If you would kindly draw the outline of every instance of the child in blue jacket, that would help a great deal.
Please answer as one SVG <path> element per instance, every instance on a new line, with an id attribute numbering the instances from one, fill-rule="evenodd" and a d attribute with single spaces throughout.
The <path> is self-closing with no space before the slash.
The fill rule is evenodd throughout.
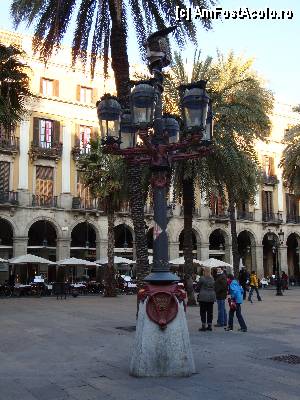
<path id="1" fill-rule="evenodd" d="M 241 313 L 241 305 L 243 302 L 243 289 L 239 284 L 237 280 L 235 279 L 233 275 L 229 274 L 228 276 L 229 282 L 230 280 L 229 287 L 229 293 L 231 297 L 230 302 L 231 303 L 230 308 L 229 315 L 228 324 L 227 328 L 224 329 L 227 331 L 232 331 L 233 329 L 233 322 L 234 314 L 236 311 L 236 316 L 240 325 L 240 329 L 239 330 L 243 332 L 247 332 L 247 327 L 243 317 Z"/>

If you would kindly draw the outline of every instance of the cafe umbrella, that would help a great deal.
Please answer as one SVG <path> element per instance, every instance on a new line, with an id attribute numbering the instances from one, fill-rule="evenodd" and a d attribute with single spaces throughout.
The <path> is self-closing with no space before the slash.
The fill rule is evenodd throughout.
<path id="1" fill-rule="evenodd" d="M 92 267 L 96 267 L 100 265 L 96 262 L 88 261 L 89 260 L 80 259 L 73 257 L 65 259 L 64 259 L 57 262 L 55 263 L 59 266 L 66 266 L 75 267 L 73 268 L 72 269 L 72 282 L 74 278 L 74 268 L 76 268 L 78 266 Z"/>
<path id="2" fill-rule="evenodd" d="M 28 264 L 38 264 L 36 265 L 44 264 L 51 265 L 55 264 L 55 263 L 47 259 L 35 255 L 29 254 L 25 254 L 27 255 L 23 255 L 12 258 L 8 260 L 8 263 L 12 265 L 26 265 L 27 271 L 27 280 L 28 278 Z"/>

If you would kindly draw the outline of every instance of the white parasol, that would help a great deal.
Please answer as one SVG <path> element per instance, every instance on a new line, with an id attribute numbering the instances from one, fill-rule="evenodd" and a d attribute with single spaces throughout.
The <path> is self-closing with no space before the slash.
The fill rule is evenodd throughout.
<path id="1" fill-rule="evenodd" d="M 29 254 L 25 254 L 27 255 L 18 256 L 10 259 L 7 261 L 11 264 L 55 264 L 55 263 L 51 261 L 41 257 L 35 255 Z"/>
<path id="2" fill-rule="evenodd" d="M 230 268 L 231 272 L 233 268 L 233 266 L 232 265 L 221 260 L 220 260 L 213 258 L 209 258 L 209 259 L 202 261 L 199 262 L 200 265 L 204 267 L 214 268 L 223 267 Z"/>
<path id="3" fill-rule="evenodd" d="M 135 261 L 122 257 L 116 256 L 114 256 L 114 264 L 135 264 Z M 100 259 L 96 260 L 96 263 L 101 264 L 107 264 L 108 262 L 108 258 L 106 257 L 100 257 Z"/>
<path id="4" fill-rule="evenodd" d="M 1 258 L 0 258 L 0 263 L 6 263 L 9 261 Z"/>
<path id="5" fill-rule="evenodd" d="M 73 257 L 65 259 L 59 261 L 56 263 L 57 265 L 66 266 L 76 266 L 80 265 L 87 266 L 97 266 L 99 265 L 95 262 L 92 262 L 87 260 L 75 258 L 76 257 Z"/>
<path id="6" fill-rule="evenodd" d="M 184 265 L 185 263 L 184 257 L 179 257 L 181 258 L 174 259 L 168 262 L 171 264 L 176 265 Z M 200 264 L 200 261 L 196 259 L 193 259 L 193 263 L 196 264 Z"/>

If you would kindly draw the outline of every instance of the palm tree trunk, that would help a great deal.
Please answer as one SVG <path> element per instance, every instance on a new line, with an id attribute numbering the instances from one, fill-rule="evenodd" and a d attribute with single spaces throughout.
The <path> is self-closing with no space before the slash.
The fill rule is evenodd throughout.
<path id="1" fill-rule="evenodd" d="M 149 274 L 150 271 L 148 259 L 148 252 L 146 236 L 145 230 L 146 228 L 144 218 L 144 208 L 143 193 L 141 179 L 141 167 L 138 165 L 128 165 L 128 171 L 130 198 L 131 214 L 133 222 L 135 235 L 136 253 L 136 266 L 137 284 L 140 289 L 142 287 L 145 276 Z"/>
<path id="2" fill-rule="evenodd" d="M 111 52 L 112 68 L 114 73 L 117 95 L 122 106 L 124 107 L 128 106 L 128 103 L 130 91 L 129 82 L 130 78 L 129 69 L 129 64 L 127 50 L 127 36 L 126 27 L 123 20 L 122 1 L 109 0 L 109 8 L 112 22 L 110 42 L 111 48 Z"/>
<path id="3" fill-rule="evenodd" d="M 104 297 L 116 297 L 116 282 L 115 278 L 114 259 L 114 222 L 115 218 L 114 211 L 109 207 L 107 212 L 108 224 L 108 246 L 107 251 L 108 263 L 105 270 L 105 284 Z"/>
<path id="4" fill-rule="evenodd" d="M 240 258 L 238 248 L 238 244 L 236 226 L 235 205 L 234 201 L 230 198 L 230 193 L 229 196 L 229 210 L 230 222 L 231 232 L 232 246 L 233 264 L 234 274 L 237 279 L 239 275 L 239 264 Z"/>
<path id="5" fill-rule="evenodd" d="M 195 296 L 193 286 L 192 275 L 194 271 L 193 266 L 193 253 L 192 230 L 193 211 L 194 203 L 194 184 L 193 179 L 183 179 L 183 196 L 184 218 L 184 248 L 185 270 L 185 285 L 187 293 L 187 305 L 196 305 Z"/>
<path id="6" fill-rule="evenodd" d="M 120 17 L 122 15 L 121 2 L 109 0 L 109 7 L 112 21 L 111 38 L 111 48 L 112 68 L 114 72 L 117 95 L 123 108 L 129 107 L 129 98 L 130 92 L 129 79 L 130 81 L 128 54 L 127 53 L 127 38 L 126 27 Z M 144 205 L 141 178 L 141 168 L 137 165 L 128 165 L 128 178 L 130 197 L 131 215 L 134 227 L 136 250 L 136 270 L 138 287 L 141 287 L 145 276 L 150 272 L 149 268 L 147 243 L 145 230 L 144 213 Z"/>

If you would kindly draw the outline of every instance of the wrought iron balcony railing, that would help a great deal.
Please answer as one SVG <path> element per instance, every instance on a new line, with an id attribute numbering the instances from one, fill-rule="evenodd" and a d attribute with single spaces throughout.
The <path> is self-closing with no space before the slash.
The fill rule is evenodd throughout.
<path id="1" fill-rule="evenodd" d="M 57 196 L 38 195 L 32 195 L 32 206 L 34 207 L 53 208 L 57 208 Z"/>
<path id="2" fill-rule="evenodd" d="M 300 217 L 299 215 L 287 214 L 286 221 L 288 223 L 300 224 Z"/>
<path id="3" fill-rule="evenodd" d="M 85 156 L 90 154 L 91 149 L 90 145 L 82 146 L 81 148 L 80 144 L 76 144 L 72 149 L 71 151 L 73 158 L 75 161 L 79 159 L 81 156 Z"/>
<path id="4" fill-rule="evenodd" d="M 282 213 L 278 212 L 277 213 L 267 212 L 263 212 L 262 214 L 262 218 L 263 222 L 273 223 L 275 224 L 279 224 L 283 223 L 283 220 Z"/>
<path id="5" fill-rule="evenodd" d="M 192 212 L 194 217 L 200 217 L 201 215 L 200 208 L 193 207 L 193 211 Z M 180 212 L 180 216 L 184 216 L 184 209 L 183 205 L 181 205 Z"/>
<path id="6" fill-rule="evenodd" d="M 30 150 L 29 151 L 29 155 L 31 159 L 31 160 L 35 160 L 39 158 L 49 159 L 57 161 L 61 158 L 62 154 L 62 147 L 63 147 L 62 143 L 56 142 L 50 143 L 44 142 L 40 142 L 32 141 Z"/>
<path id="7" fill-rule="evenodd" d="M 237 219 L 240 220 L 244 220 L 253 221 L 254 219 L 254 217 L 253 212 L 245 211 L 239 211 L 238 209 L 237 214 Z"/>
<path id="8" fill-rule="evenodd" d="M 0 204 L 7 204 L 14 205 L 18 205 L 18 192 L 12 191 L 0 191 Z"/>
<path id="9" fill-rule="evenodd" d="M 274 185 L 278 184 L 279 181 L 276 175 L 270 175 L 264 174 L 263 177 L 263 181 L 265 185 L 270 185 L 274 186 Z"/>
<path id="10" fill-rule="evenodd" d="M 1 131 L 0 133 L 0 151 L 1 153 L 10 154 L 17 154 L 19 151 L 19 138 L 15 137 L 13 134 L 7 135 L 1 135 Z"/>
<path id="11" fill-rule="evenodd" d="M 88 198 L 90 199 L 78 197 L 73 197 L 72 202 L 72 209 L 81 210 L 101 210 L 101 204 L 100 199 L 94 198 Z"/>
<path id="12" fill-rule="evenodd" d="M 209 219 L 219 221 L 228 221 L 229 219 L 229 217 L 228 212 L 225 211 L 221 213 L 216 213 L 212 211 L 211 212 L 210 210 Z"/>

